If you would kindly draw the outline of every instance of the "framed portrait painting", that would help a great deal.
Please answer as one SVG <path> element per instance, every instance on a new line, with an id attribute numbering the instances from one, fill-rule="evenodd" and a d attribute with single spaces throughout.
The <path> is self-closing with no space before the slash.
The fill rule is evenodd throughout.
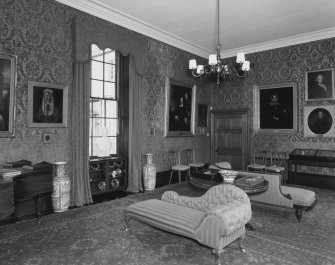
<path id="1" fill-rule="evenodd" d="M 327 100 L 331 100 L 335 99 L 334 86 L 334 70 L 332 69 L 324 69 L 326 70 L 322 70 L 312 71 L 306 72 L 305 99 L 307 101 Z"/>
<path id="2" fill-rule="evenodd" d="M 304 112 L 304 137 L 318 137 L 331 138 L 335 137 L 335 128 L 334 124 L 335 114 L 335 107 L 332 103 L 331 105 L 318 105 L 304 106 L 303 110 Z"/>
<path id="3" fill-rule="evenodd" d="M 261 133 L 276 134 L 293 134 L 297 129 L 297 93 L 296 84 L 293 82 L 286 82 L 288 83 L 269 84 L 254 86 L 253 96 L 254 118 L 254 130 Z"/>
<path id="4" fill-rule="evenodd" d="M 68 86 L 46 83 L 38 82 L 34 82 L 28 81 L 28 127 L 67 127 L 67 110 L 68 90 Z"/>
<path id="5" fill-rule="evenodd" d="M 16 56 L 8 55 L 4 54 L 0 54 L 0 137 L 13 137 L 15 132 L 15 124 L 14 126 L 15 118 L 15 97 L 16 75 Z"/>
<path id="6" fill-rule="evenodd" d="M 194 85 L 166 78 L 165 85 L 165 124 L 164 137 L 181 137 L 194 136 L 195 116 L 195 108 L 196 90 L 196 86 Z"/>

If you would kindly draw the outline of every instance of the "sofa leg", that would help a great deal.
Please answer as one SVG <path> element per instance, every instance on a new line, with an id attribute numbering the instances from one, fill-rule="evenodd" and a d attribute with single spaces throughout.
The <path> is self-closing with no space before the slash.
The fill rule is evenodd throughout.
<path id="1" fill-rule="evenodd" d="M 124 218 L 125 226 L 125 230 L 128 231 L 130 227 L 130 217 L 127 216 L 126 212 L 124 212 Z"/>
<path id="2" fill-rule="evenodd" d="M 241 237 L 239 238 L 238 239 L 238 243 L 241 251 L 244 253 L 246 252 L 245 248 L 243 246 L 243 242 L 245 238 L 246 237 Z"/>
<path id="3" fill-rule="evenodd" d="M 302 209 L 296 209 L 295 214 L 298 221 L 300 224 L 300 222 L 302 218 Z"/>
<path id="4" fill-rule="evenodd" d="M 215 256 L 215 265 L 222 265 L 221 260 L 221 255 L 224 251 L 225 250 L 220 250 L 212 249 L 212 252 Z"/>

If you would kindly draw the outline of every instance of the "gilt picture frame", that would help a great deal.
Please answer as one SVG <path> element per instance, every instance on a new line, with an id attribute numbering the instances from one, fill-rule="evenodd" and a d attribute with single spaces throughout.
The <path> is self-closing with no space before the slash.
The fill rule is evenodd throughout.
<path id="1" fill-rule="evenodd" d="M 15 90 L 17 78 L 17 57 L 13 55 L 5 54 L 0 54 L 0 137 L 15 137 Z"/>
<path id="2" fill-rule="evenodd" d="M 297 87 L 295 82 L 284 82 L 282 83 L 255 85 L 253 89 L 253 105 L 254 111 L 253 124 L 253 128 L 255 132 L 267 134 L 294 134 L 297 130 Z"/>
<path id="3" fill-rule="evenodd" d="M 305 101 L 316 101 L 333 100 L 335 99 L 334 82 L 334 69 L 322 69 L 324 70 L 320 70 L 308 71 L 306 72 L 305 81 L 306 79 L 305 90 Z"/>
<path id="4" fill-rule="evenodd" d="M 68 96 L 68 86 L 64 85 L 55 84 L 40 82 L 35 82 L 29 81 L 28 84 L 28 127 L 67 127 L 67 118 Z"/>
<path id="5" fill-rule="evenodd" d="M 196 90 L 196 85 L 191 84 L 171 79 L 166 76 L 165 83 L 165 112 L 164 116 L 165 122 L 164 137 L 190 137 L 194 136 L 195 126 L 195 112 Z"/>
<path id="6" fill-rule="evenodd" d="M 303 106 L 304 124 L 304 137 L 321 138 L 335 138 L 335 108 L 334 104 L 320 104 L 318 105 L 309 105 Z"/>

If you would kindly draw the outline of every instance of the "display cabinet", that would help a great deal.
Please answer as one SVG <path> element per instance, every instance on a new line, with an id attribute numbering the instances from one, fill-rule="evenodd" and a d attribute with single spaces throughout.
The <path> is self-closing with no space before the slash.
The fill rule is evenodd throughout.
<path id="1" fill-rule="evenodd" d="M 289 177 L 289 183 L 294 184 L 311 186 L 330 189 L 335 189 L 335 179 L 333 174 L 327 175 L 323 173 L 328 170 L 324 170 L 321 168 L 335 168 L 335 150 L 327 150 L 305 149 L 295 149 L 290 153 L 289 158 L 289 165 L 288 169 Z M 318 174 L 312 173 L 298 172 L 298 166 L 313 167 L 319 168 Z"/>
<path id="2" fill-rule="evenodd" d="M 128 183 L 128 161 L 126 157 L 105 157 L 103 158 L 99 158 L 91 159 L 89 163 L 90 186 L 92 195 L 96 195 L 110 192 L 118 190 L 126 190 Z"/>

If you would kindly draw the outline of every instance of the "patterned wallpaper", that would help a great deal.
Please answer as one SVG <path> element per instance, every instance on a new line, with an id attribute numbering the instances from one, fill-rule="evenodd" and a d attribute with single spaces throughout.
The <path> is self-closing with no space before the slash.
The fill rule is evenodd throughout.
<path id="1" fill-rule="evenodd" d="M 245 79 L 237 81 L 237 79 L 229 80 L 223 86 L 215 87 L 213 95 L 213 104 L 214 108 L 218 108 L 223 105 L 228 108 L 235 108 L 244 107 L 253 108 L 253 85 L 274 84 L 282 82 L 293 82 L 297 83 L 298 103 L 297 119 L 298 125 L 298 129 L 296 133 L 292 135 L 266 135 L 258 133 L 252 133 L 251 146 L 251 150 L 272 150 L 285 151 L 289 152 L 296 148 L 335 149 L 334 139 L 326 138 L 305 138 L 303 132 L 303 127 L 304 123 L 303 116 L 303 110 L 305 94 L 305 71 L 334 68 L 335 48 L 335 38 L 332 38 L 323 40 L 270 50 L 246 55 L 249 60 L 255 63 L 255 67 L 251 70 Z M 326 104 L 330 102 L 325 101 L 321 104 Z"/>
<path id="2" fill-rule="evenodd" d="M 18 69 L 17 73 L 18 81 L 16 92 L 16 134 L 14 138 L 0 138 L 0 150 L 6 150 L 6 152 L 0 152 L 0 161 L 12 161 L 22 159 L 28 159 L 34 162 L 65 160 L 71 163 L 71 112 L 68 116 L 68 128 L 27 128 L 27 97 L 28 81 L 39 81 L 69 85 L 69 104 L 71 104 L 72 76 L 73 48 L 76 52 L 77 59 L 84 61 L 88 59 L 89 46 L 93 41 L 87 40 L 85 31 L 93 30 L 98 27 L 96 42 L 109 44 L 99 48 L 111 47 L 125 54 L 133 54 L 137 59 L 135 61 L 137 70 L 141 75 L 141 96 L 140 100 L 142 123 L 142 144 L 143 164 L 145 163 L 144 154 L 148 152 L 153 152 L 158 171 L 168 169 L 164 162 L 162 154 L 169 150 L 187 148 L 194 146 L 199 153 L 199 161 L 209 161 L 209 137 L 200 134 L 198 129 L 195 137 L 183 138 L 163 138 L 164 118 L 165 76 L 181 81 L 194 83 L 194 80 L 184 68 L 192 55 L 175 48 L 87 14 L 50 0 L 9 0 L 0 2 L 0 53 L 14 54 L 18 56 Z M 197 88 L 198 102 L 210 104 L 210 94 L 206 84 L 199 83 Z M 86 22 L 88 26 L 76 31 L 76 42 L 74 47 L 72 41 L 71 23 L 75 17 L 78 23 Z M 43 144 L 41 135 L 46 132 L 53 134 L 53 144 Z M 150 128 L 155 128 L 155 136 L 149 135 Z"/>
<path id="3" fill-rule="evenodd" d="M 16 101 L 15 138 L 0 138 L 0 161 L 13 161 L 21 159 L 28 159 L 34 162 L 49 161 L 49 162 L 62 160 L 69 161 L 70 157 L 70 150 L 69 146 L 70 140 L 71 123 L 68 123 L 68 128 L 27 128 L 27 109 L 31 106 L 27 106 L 27 97 L 28 81 L 36 81 L 61 84 L 71 86 L 72 78 L 72 50 L 70 24 L 70 13 L 68 8 L 49 1 L 37 0 L 32 1 L 28 0 L 6 0 L 0 2 L 0 53 L 12 54 L 17 56 L 17 76 Z M 42 133 L 52 133 L 52 144 L 43 144 L 42 139 Z M 72 116 L 69 112 L 68 119 Z M 69 90 L 71 95 L 71 87 Z"/>
<path id="4" fill-rule="evenodd" d="M 137 72 L 140 76 L 140 98 L 141 128 L 139 128 L 141 137 L 141 144 L 142 164 L 146 163 L 144 154 L 150 152 L 154 154 L 154 162 L 158 171 L 169 170 L 169 166 L 164 158 L 164 154 L 168 151 L 189 148 L 193 147 L 196 151 L 196 159 L 200 161 L 209 162 L 210 150 L 210 137 L 200 134 L 200 130 L 197 126 L 195 137 L 184 137 L 164 138 L 165 77 L 168 77 L 172 79 L 193 84 L 197 84 L 197 94 L 196 101 L 202 103 L 210 104 L 211 93 L 210 83 L 206 82 L 197 82 L 187 70 L 188 62 L 192 55 L 176 48 L 129 30 L 88 15 L 84 15 L 76 18 L 76 60 L 83 61 L 88 60 L 88 48 L 91 43 L 95 43 L 101 48 L 109 47 L 118 50 L 123 54 L 128 54 L 134 57 Z M 154 130 L 154 135 L 150 135 L 150 130 Z"/>
<path id="5" fill-rule="evenodd" d="M 210 137 L 206 136 L 210 128 L 205 129 L 205 134 L 200 134 L 200 128 L 196 127 L 196 137 L 178 138 L 164 138 L 165 77 L 197 84 L 197 102 L 211 104 L 214 109 L 247 107 L 252 109 L 252 89 L 255 84 L 262 84 L 292 81 L 297 82 L 298 92 L 298 131 L 293 135 L 263 135 L 252 133 L 251 150 L 270 150 L 291 151 L 295 148 L 312 148 L 335 149 L 334 139 L 303 138 L 303 115 L 305 72 L 310 70 L 334 68 L 335 44 L 334 38 L 261 52 L 246 55 L 256 65 L 245 79 L 228 78 L 223 85 L 217 86 L 211 82 L 194 80 L 187 69 L 188 61 L 193 55 L 173 47 L 63 5 L 51 0 L 1 0 L 0 5 L 0 52 L 18 55 L 18 62 L 16 100 L 16 136 L 12 138 L 0 138 L 0 154 L 0 161 L 9 161 L 28 158 L 34 162 L 42 161 L 71 160 L 71 113 L 68 114 L 68 128 L 27 128 L 27 90 L 28 80 L 39 81 L 69 85 L 69 105 L 71 102 L 73 47 L 81 60 L 85 60 L 89 45 L 83 34 L 78 32 L 76 47 L 72 42 L 71 24 L 74 17 L 86 21 L 93 26 L 98 26 L 102 29 L 99 38 L 107 40 L 112 39 L 121 45 L 114 46 L 111 40 L 110 47 L 119 50 L 124 54 L 131 54 L 140 59 L 136 61 L 136 67 L 141 76 L 141 124 L 143 165 L 145 152 L 153 152 L 158 171 L 166 170 L 163 154 L 169 150 L 194 147 L 199 161 L 210 162 Z M 44 144 L 41 137 L 45 131 L 53 134 L 53 144 Z M 154 128 L 155 134 L 150 136 L 150 128 Z"/>
<path id="6" fill-rule="evenodd" d="M 327 149 L 335 149 L 335 139 L 329 138 L 305 138 L 303 131 L 304 126 L 303 107 L 306 104 L 317 104 L 315 103 L 305 103 L 305 75 L 306 71 L 334 68 L 335 60 L 335 37 L 329 39 L 321 40 L 297 45 L 265 51 L 246 55 L 249 60 L 255 63 L 255 67 L 250 71 L 248 76 L 244 80 L 230 79 L 222 86 L 215 87 L 213 95 L 213 105 L 214 109 L 224 106 L 231 109 L 243 107 L 253 108 L 253 85 L 274 84 L 284 82 L 295 82 L 297 86 L 298 99 L 297 122 L 298 131 L 292 135 L 265 135 L 251 131 L 251 154 L 255 151 L 268 150 L 290 152 L 296 148 Z M 321 169 L 315 168 L 309 168 L 309 171 L 317 172 Z M 322 104 L 334 104 L 334 101 L 331 102 L 323 101 Z M 302 171 L 308 171 L 304 167 Z M 329 171 L 322 168 L 322 171 Z"/>

